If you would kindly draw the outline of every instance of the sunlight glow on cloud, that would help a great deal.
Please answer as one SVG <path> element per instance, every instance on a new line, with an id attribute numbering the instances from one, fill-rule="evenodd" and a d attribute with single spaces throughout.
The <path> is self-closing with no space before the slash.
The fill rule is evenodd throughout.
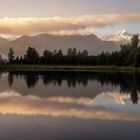
<path id="1" fill-rule="evenodd" d="M 115 25 L 123 23 L 132 23 L 134 22 L 139 23 L 140 21 L 140 14 L 125 14 L 123 15 L 117 14 L 113 15 L 89 15 L 73 17 L 65 17 L 43 18 L 32 17 L 22 18 L 6 18 L 8 17 L 2 18 L 0 20 L 0 33 L 2 34 L 21 35 L 30 35 L 42 33 L 59 34 L 63 35 L 64 34 L 83 34 L 94 33 L 94 28 L 101 28 L 106 26 Z"/>
<path id="2" fill-rule="evenodd" d="M 100 104 L 100 101 L 108 99 L 107 100 L 109 103 L 111 98 L 117 100 L 116 105 L 119 103 L 120 105 L 120 101 L 118 102 L 118 98 L 119 100 L 121 99 L 121 103 L 125 100 L 130 100 L 130 96 L 125 96 L 121 97 L 121 95 L 117 93 L 107 93 L 107 95 L 103 93 L 102 93 L 94 99 L 82 97 L 83 98 L 63 97 L 56 97 L 42 98 L 35 96 L 22 96 L 18 93 L 13 91 L 8 91 L 0 93 L 0 113 L 2 114 L 6 114 L 27 115 L 43 115 L 48 116 L 48 115 L 56 117 L 64 116 L 67 117 L 72 117 L 84 119 L 93 119 L 110 120 L 114 120 L 135 121 L 139 121 L 140 119 L 140 113 L 133 113 L 126 111 L 123 112 L 118 109 L 109 108 L 104 104 Z"/>

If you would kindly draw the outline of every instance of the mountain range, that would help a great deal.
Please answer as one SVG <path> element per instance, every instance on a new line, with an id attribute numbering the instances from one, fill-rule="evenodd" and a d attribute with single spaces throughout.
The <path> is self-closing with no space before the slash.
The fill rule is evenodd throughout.
<path id="1" fill-rule="evenodd" d="M 94 34 L 88 35 L 66 35 L 62 36 L 58 35 L 41 34 L 39 35 L 33 36 L 29 36 L 25 35 L 20 37 L 13 40 L 9 40 L 1 37 L 0 40 L 0 53 L 4 56 L 6 56 L 9 49 L 11 47 L 14 49 L 16 57 L 17 55 L 19 56 L 23 55 L 26 51 L 28 47 L 34 47 L 38 50 L 41 55 L 45 49 L 52 51 L 55 49 L 62 49 L 65 54 L 68 48 L 74 48 L 74 46 L 77 50 L 81 50 L 86 49 L 89 51 L 89 54 L 93 54 L 95 55 L 99 54 L 103 51 L 106 52 L 110 52 L 114 51 L 119 50 L 119 45 L 118 45 L 112 41 L 106 41 L 99 38 L 95 35 Z"/>

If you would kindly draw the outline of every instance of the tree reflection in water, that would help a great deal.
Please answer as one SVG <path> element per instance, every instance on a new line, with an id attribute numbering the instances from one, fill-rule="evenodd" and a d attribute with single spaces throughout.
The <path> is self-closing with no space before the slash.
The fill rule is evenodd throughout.
<path id="1" fill-rule="evenodd" d="M 140 91 L 140 74 L 138 73 L 109 73 L 93 72 L 95 73 L 87 72 L 89 73 L 83 72 L 9 72 L 8 76 L 8 80 L 9 86 L 13 86 L 12 85 L 14 81 L 14 77 L 24 79 L 26 82 L 28 88 L 34 88 L 37 84 L 39 80 L 42 80 L 44 85 L 46 86 L 51 83 L 53 83 L 53 85 L 58 85 L 61 87 L 63 81 L 66 81 L 69 88 L 74 88 L 78 85 L 83 85 L 85 88 L 88 84 L 88 81 L 96 81 L 100 82 L 103 87 L 105 83 L 106 84 L 110 84 L 113 86 L 119 86 L 120 88 L 120 93 L 129 94 L 130 92 L 131 96 L 131 99 L 134 104 L 137 104 L 139 97 L 138 95 Z"/>

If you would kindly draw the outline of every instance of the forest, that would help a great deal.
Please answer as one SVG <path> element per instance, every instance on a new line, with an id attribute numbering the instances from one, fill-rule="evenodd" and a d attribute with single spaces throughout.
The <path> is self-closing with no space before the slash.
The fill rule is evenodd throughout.
<path id="1" fill-rule="evenodd" d="M 88 50 L 84 49 L 86 50 L 79 51 L 75 48 L 70 48 L 67 50 L 67 54 L 64 54 L 62 50 L 61 49 L 52 51 L 46 50 L 44 50 L 43 55 L 40 55 L 36 49 L 29 46 L 26 52 L 23 56 L 19 56 L 15 57 L 14 51 L 13 48 L 10 48 L 8 54 L 8 59 L 7 63 L 12 64 L 21 64 L 19 65 L 26 64 L 35 64 L 58 65 L 87 65 L 113 66 L 133 66 L 137 67 L 140 66 L 140 55 L 139 36 L 137 35 L 133 35 L 132 39 L 131 37 L 131 42 L 127 44 L 124 44 L 120 45 L 120 51 L 115 51 L 110 53 L 106 52 L 102 52 L 101 54 L 97 55 L 89 55 L 89 54 Z M 1 63 L 2 61 L 2 57 L 0 57 Z"/>

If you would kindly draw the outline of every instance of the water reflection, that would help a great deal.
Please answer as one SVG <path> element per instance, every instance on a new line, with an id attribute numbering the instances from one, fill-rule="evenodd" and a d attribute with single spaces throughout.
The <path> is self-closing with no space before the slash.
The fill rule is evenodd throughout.
<path id="1" fill-rule="evenodd" d="M 131 74 L 115 73 L 79 73 L 43 72 L 45 73 L 33 72 L 7 72 L 5 73 L 0 73 L 0 139 L 8 140 L 12 139 L 17 140 L 25 140 L 32 139 L 37 140 L 41 139 L 58 140 L 83 140 L 87 139 L 90 140 L 96 139 L 100 140 L 104 139 L 115 140 L 125 139 L 130 140 L 139 140 L 140 138 L 139 132 L 140 126 L 140 100 L 139 102 L 140 94 L 139 95 L 140 87 L 140 74 L 136 73 Z"/>
<path id="2" fill-rule="evenodd" d="M 8 81 L 10 88 L 12 86 L 14 81 L 13 75 L 14 74 L 10 73 L 8 75 Z"/>
<path id="3" fill-rule="evenodd" d="M 41 115 L 57 117 L 63 116 L 66 117 L 71 117 L 83 119 L 90 119 L 111 120 L 132 121 L 140 121 L 140 116 L 139 105 L 138 107 L 134 106 L 131 104 L 129 104 L 130 98 L 130 96 L 121 96 L 120 97 L 118 93 L 105 93 L 107 94 L 102 93 L 95 98 L 88 98 L 80 97 L 82 98 L 66 97 L 58 97 L 40 98 L 36 96 L 31 95 L 23 97 L 20 94 L 13 91 L 9 91 L 5 92 L 0 93 L 0 113 L 2 114 L 6 114 L 27 115 Z M 128 108 L 120 108 L 122 104 L 127 103 L 128 103 L 129 110 L 126 109 Z M 110 104 L 112 105 L 110 108 Z M 133 111 L 135 110 L 136 112 Z"/>
<path id="4" fill-rule="evenodd" d="M 107 84 L 110 84 L 115 87 L 120 87 L 120 94 L 130 94 L 132 102 L 135 104 L 137 104 L 139 97 L 138 95 L 140 91 L 140 74 L 136 73 L 129 74 L 127 73 L 91 73 L 67 72 L 45 72 L 41 73 L 37 72 L 10 72 L 8 75 L 8 82 L 10 87 L 13 85 L 14 81 L 14 79 L 21 79 L 25 81 L 28 88 L 35 88 L 40 80 L 42 80 L 44 85 L 46 86 L 50 84 L 53 84 L 53 86 L 58 85 L 60 88 L 65 80 L 69 88 L 74 88 L 80 85 L 81 85 L 84 87 L 86 87 L 87 86 L 89 81 L 98 81 L 102 86 L 102 87 Z"/>
<path id="5" fill-rule="evenodd" d="M 97 120 L 122 121 L 140 121 L 140 109 L 139 111 L 140 104 L 139 100 L 140 94 L 139 95 L 140 87 L 140 74 L 136 73 L 130 73 L 132 74 L 124 73 L 101 73 L 93 72 L 95 73 L 63 72 L 11 72 L 7 73 L 1 73 L 0 76 L 0 114 L 10 114 L 30 116 L 30 115 L 39 116 L 63 117 L 70 118 L 75 118 L 87 120 L 91 119 L 92 120 L 99 119 Z"/>

